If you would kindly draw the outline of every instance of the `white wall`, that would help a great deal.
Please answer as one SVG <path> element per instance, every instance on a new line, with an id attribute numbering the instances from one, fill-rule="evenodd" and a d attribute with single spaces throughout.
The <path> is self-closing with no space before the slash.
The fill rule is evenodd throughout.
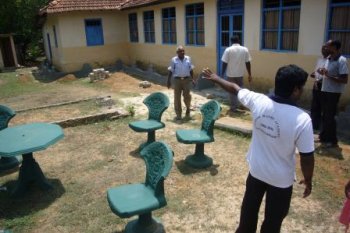
<path id="1" fill-rule="evenodd" d="M 328 0 L 302 0 L 301 3 L 300 26 L 299 32 L 299 36 L 298 53 L 306 55 L 319 55 L 320 53 L 321 47 L 326 37 L 326 31 L 328 8 Z"/>

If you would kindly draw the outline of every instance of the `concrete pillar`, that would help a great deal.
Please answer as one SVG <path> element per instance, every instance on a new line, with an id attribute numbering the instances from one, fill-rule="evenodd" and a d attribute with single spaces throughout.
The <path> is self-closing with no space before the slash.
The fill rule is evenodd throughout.
<path id="1" fill-rule="evenodd" d="M 11 36 L 10 34 L 10 39 L 12 54 L 13 54 L 14 62 L 16 67 L 18 66 L 17 53 L 16 54 L 15 44 L 13 38 L 12 34 Z"/>

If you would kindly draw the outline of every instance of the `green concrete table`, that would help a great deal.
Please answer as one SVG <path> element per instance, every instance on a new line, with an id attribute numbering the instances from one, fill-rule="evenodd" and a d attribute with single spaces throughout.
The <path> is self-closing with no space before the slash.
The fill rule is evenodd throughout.
<path id="1" fill-rule="evenodd" d="M 37 183 L 39 187 L 45 190 L 53 188 L 52 186 L 45 177 L 39 165 L 33 157 L 33 152 L 44 150 L 64 137 L 63 129 L 59 125 L 47 123 L 32 123 L 6 128 L 0 131 L 0 157 L 12 157 L 22 154 L 23 160 L 22 164 L 20 168 L 18 180 L 15 188 L 11 195 L 16 196 L 22 196 L 25 192 L 29 184 L 33 182 Z"/>

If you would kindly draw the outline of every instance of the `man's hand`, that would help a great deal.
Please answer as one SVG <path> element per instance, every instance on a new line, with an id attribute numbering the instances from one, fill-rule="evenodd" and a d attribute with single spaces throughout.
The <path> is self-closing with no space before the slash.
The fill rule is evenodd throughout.
<path id="1" fill-rule="evenodd" d="M 171 83 L 170 79 L 168 79 L 167 84 L 168 89 L 170 89 L 171 85 Z"/>
<path id="2" fill-rule="evenodd" d="M 207 79 L 212 80 L 216 79 L 217 77 L 218 79 L 218 76 L 212 72 L 209 68 L 206 68 L 202 70 L 202 76 Z"/>
<path id="3" fill-rule="evenodd" d="M 303 198 L 304 198 L 308 197 L 311 193 L 312 189 L 312 182 L 310 181 L 302 180 L 298 183 L 300 184 L 304 184 L 305 186 L 304 192 L 303 194 Z"/>
<path id="4" fill-rule="evenodd" d="M 197 79 L 193 79 L 192 77 L 192 86 L 195 87 L 197 83 Z"/>
<path id="5" fill-rule="evenodd" d="M 248 75 L 248 82 L 251 83 L 252 81 L 252 76 L 250 75 Z"/>
<path id="6" fill-rule="evenodd" d="M 212 72 L 209 68 L 204 68 L 202 71 L 202 77 L 206 79 L 210 80 L 222 87 L 222 88 L 230 93 L 237 95 L 239 90 L 241 89 L 237 84 L 229 82 L 228 81 L 221 78 L 216 74 Z"/>
<path id="7" fill-rule="evenodd" d="M 326 72 L 328 72 L 327 69 L 323 68 L 318 68 L 317 70 L 317 74 L 318 73 L 322 75 L 326 75 Z"/>

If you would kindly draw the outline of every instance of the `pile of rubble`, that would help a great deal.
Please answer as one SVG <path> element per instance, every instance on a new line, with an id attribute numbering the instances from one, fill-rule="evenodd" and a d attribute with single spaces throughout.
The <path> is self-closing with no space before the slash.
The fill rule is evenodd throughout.
<path id="1" fill-rule="evenodd" d="M 93 72 L 90 73 L 88 77 L 90 78 L 90 82 L 93 82 L 106 79 L 110 77 L 110 75 L 109 71 L 105 71 L 104 68 L 101 68 L 97 69 L 93 69 Z"/>

